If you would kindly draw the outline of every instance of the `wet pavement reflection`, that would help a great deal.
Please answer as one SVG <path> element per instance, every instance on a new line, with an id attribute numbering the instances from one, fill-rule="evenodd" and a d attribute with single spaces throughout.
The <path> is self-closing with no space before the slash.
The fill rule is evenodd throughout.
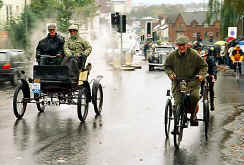
<path id="1" fill-rule="evenodd" d="M 11 97 L 7 97 L 7 103 L 0 103 L 4 105 L 0 109 L 1 118 L 0 123 L 0 138 L 1 148 L 0 155 L 1 165 L 17 164 L 20 165 L 28 164 L 33 165 L 54 165 L 58 164 L 77 165 L 129 165 L 136 164 L 149 165 L 147 164 L 160 165 L 164 164 L 171 165 L 203 165 L 208 164 L 223 165 L 219 145 L 222 134 L 217 128 L 223 126 L 223 121 L 218 120 L 222 114 L 221 109 L 227 101 L 231 102 L 238 102 L 238 97 L 231 97 L 230 91 L 217 87 L 217 93 L 224 92 L 226 96 L 229 93 L 230 100 L 217 94 L 217 107 L 216 112 L 212 112 L 210 117 L 209 140 L 207 143 L 204 137 L 204 127 L 202 123 L 197 127 L 191 127 L 185 130 L 182 143 L 179 150 L 175 151 L 172 135 L 166 141 L 164 133 L 164 109 L 166 98 L 166 92 L 170 87 L 170 82 L 165 73 L 159 70 L 152 72 L 148 72 L 148 66 L 144 63 L 142 69 L 131 72 L 115 70 L 104 63 L 96 63 L 94 69 L 98 73 L 103 74 L 104 103 L 102 116 L 96 116 L 91 103 L 86 123 L 80 123 L 76 113 L 76 106 L 66 105 L 56 106 L 52 105 L 48 107 L 45 113 L 38 113 L 35 103 L 27 106 L 27 111 L 23 120 L 15 120 L 12 108 Z M 0 93 L 1 97 L 4 96 L 5 88 Z M 233 86 L 233 91 L 237 87 Z M 203 115 L 200 110 L 199 115 Z"/>

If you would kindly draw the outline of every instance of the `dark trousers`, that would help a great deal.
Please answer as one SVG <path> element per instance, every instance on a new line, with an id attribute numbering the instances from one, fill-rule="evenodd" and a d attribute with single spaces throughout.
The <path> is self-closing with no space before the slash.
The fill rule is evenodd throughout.
<path id="1" fill-rule="evenodd" d="M 237 64 L 239 67 L 239 73 L 241 74 L 242 73 L 241 70 L 241 62 L 237 62 L 239 63 L 234 63 L 233 65 L 235 73 L 236 72 Z"/>

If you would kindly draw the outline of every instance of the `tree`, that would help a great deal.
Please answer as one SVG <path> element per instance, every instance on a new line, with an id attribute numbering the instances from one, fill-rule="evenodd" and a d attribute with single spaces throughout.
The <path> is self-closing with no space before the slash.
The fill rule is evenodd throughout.
<path id="1" fill-rule="evenodd" d="M 0 10 L 3 5 L 3 2 L 4 1 L 0 0 Z"/>
<path id="2" fill-rule="evenodd" d="M 220 18 L 221 26 L 221 35 L 222 37 L 227 36 L 228 31 L 228 27 L 233 26 L 238 26 L 239 23 L 241 18 L 244 14 L 244 1 L 242 0 L 220 0 L 222 1 L 216 0 L 209 0 L 209 6 L 208 19 L 209 23 L 210 21 L 213 17 L 217 16 L 217 18 Z"/>

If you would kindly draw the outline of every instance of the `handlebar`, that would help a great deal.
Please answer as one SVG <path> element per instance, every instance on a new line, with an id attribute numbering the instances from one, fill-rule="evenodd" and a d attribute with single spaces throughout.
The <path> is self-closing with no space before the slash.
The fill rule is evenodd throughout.
<path id="1" fill-rule="evenodd" d="M 242 63 L 242 61 L 233 61 L 233 63 Z"/>
<path id="2" fill-rule="evenodd" d="M 174 80 L 178 82 L 183 81 L 183 80 L 187 82 L 198 80 L 198 76 L 200 75 L 196 75 L 190 78 L 184 77 L 176 77 Z"/>
<path id="3" fill-rule="evenodd" d="M 49 55 L 40 55 L 40 57 L 55 58 L 58 56 L 56 54 L 55 56 Z"/>

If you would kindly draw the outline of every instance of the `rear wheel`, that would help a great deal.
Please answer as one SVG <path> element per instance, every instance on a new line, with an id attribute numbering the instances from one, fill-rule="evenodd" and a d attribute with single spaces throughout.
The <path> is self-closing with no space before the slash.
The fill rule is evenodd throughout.
<path id="1" fill-rule="evenodd" d="M 204 119 L 205 129 L 204 127 L 205 133 L 205 137 L 207 141 L 208 139 L 208 134 L 209 120 L 209 104 L 208 100 L 204 100 L 203 103 L 203 107 Z"/>
<path id="2" fill-rule="evenodd" d="M 26 110 L 27 105 L 27 101 L 26 99 L 28 98 L 25 98 L 25 94 L 24 89 L 22 85 L 19 85 L 16 89 L 14 93 L 13 100 L 13 107 L 14 113 L 16 117 L 16 118 L 21 119 L 23 117 Z"/>
<path id="3" fill-rule="evenodd" d="M 77 107 L 77 111 L 78 117 L 81 122 L 84 122 L 86 118 L 87 117 L 89 104 L 88 99 L 88 93 L 87 88 L 83 87 L 79 89 L 78 100 Z"/>
<path id="4" fill-rule="evenodd" d="M 184 115 L 181 111 L 181 106 L 178 105 L 175 113 L 174 122 L 174 145 L 176 149 L 179 149 L 180 144 L 182 140 L 183 135 L 184 121 Z"/>
<path id="5" fill-rule="evenodd" d="M 169 137 L 171 122 L 173 116 L 172 109 L 172 104 L 170 99 L 168 99 L 166 103 L 165 110 L 164 118 L 165 132 L 166 138 L 167 138 Z"/>
<path id="6" fill-rule="evenodd" d="M 93 89 L 92 94 L 93 98 L 93 102 L 94 108 L 96 115 L 100 115 L 102 110 L 103 100 L 103 90 L 101 84 L 98 85 L 98 86 Z"/>

